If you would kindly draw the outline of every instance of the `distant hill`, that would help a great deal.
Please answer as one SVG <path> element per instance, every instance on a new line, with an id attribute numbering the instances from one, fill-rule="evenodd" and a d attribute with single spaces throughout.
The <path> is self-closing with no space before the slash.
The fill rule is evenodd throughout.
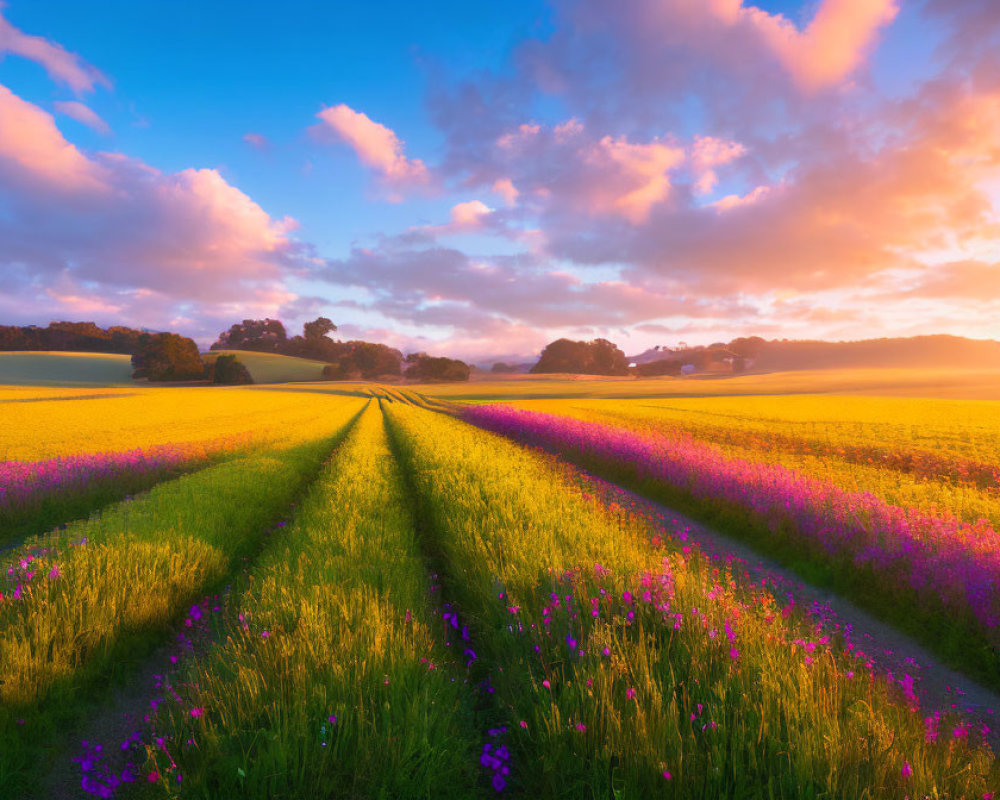
<path id="1" fill-rule="evenodd" d="M 58 352 L 0 352 L 0 384 L 14 385 L 61 386 L 84 386 L 135 385 L 131 378 L 131 356 L 117 354 L 74 352 Z"/>
<path id="2" fill-rule="evenodd" d="M 697 353 L 712 350 L 747 354 L 746 372 L 763 372 L 855 368 L 924 368 L 947 369 L 985 369 L 1000 368 L 1000 342 L 993 340 L 979 340 L 947 335 L 930 335 L 904 338 L 888 338 L 834 342 L 807 340 L 783 340 L 741 339 L 719 346 L 681 350 L 651 349 L 630 358 L 631 363 L 641 364 L 665 358 L 687 361 L 695 359 Z"/>
<path id="3" fill-rule="evenodd" d="M 230 354 L 237 356 L 238 360 L 246 366 L 255 383 L 278 383 L 322 380 L 322 369 L 329 365 L 325 362 L 271 353 L 267 353 L 237 350 L 215 350 L 202 355 L 205 360 L 212 360 L 219 355 Z"/>
<path id="4" fill-rule="evenodd" d="M 1000 368 L 1000 342 L 992 340 L 978 340 L 946 335 L 935 335 L 906 338 L 890 338 L 843 342 L 803 341 L 769 341 L 761 350 L 751 366 L 753 371 L 778 371 L 807 369 L 896 367 L 901 368 Z"/>

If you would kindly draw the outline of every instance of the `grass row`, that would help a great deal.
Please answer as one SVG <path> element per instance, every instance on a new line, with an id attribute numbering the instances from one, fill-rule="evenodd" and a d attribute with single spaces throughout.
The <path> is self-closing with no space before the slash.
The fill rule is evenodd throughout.
<path id="1" fill-rule="evenodd" d="M 512 786 L 531 797 L 982 797 L 1000 782 L 1000 772 L 989 751 L 958 721 L 924 720 L 903 694 L 793 616 L 786 618 L 767 592 L 739 586 L 696 554 L 653 552 L 638 521 L 622 521 L 581 498 L 545 458 L 454 419 L 394 404 L 387 413 L 406 468 L 413 472 L 425 512 L 434 524 L 446 581 L 477 634 L 480 656 L 492 664 L 497 700 L 507 713 Z"/>
<path id="2" fill-rule="evenodd" d="M 156 646 L 170 622 L 192 601 L 223 580 L 242 559 L 254 553 L 264 533 L 290 505 L 330 451 L 340 433 L 361 408 L 360 400 L 328 405 L 327 418 L 287 427 L 282 444 L 164 483 L 141 498 L 116 505 L 93 519 L 82 521 L 7 554 L 0 610 L 0 797 L 23 797 L 34 783 L 44 750 L 64 726 L 77 722 L 86 708 L 88 691 L 127 672 L 130 664 Z"/>
<path id="3" fill-rule="evenodd" d="M 316 797 L 467 797 L 475 793 L 478 776 L 470 690 L 439 635 L 442 625 L 430 605 L 430 587 L 403 478 L 388 446 L 379 403 L 372 402 L 340 450 L 305 497 L 291 525 L 273 539 L 251 574 L 251 588 L 238 600 L 239 612 L 221 632 L 221 643 L 190 667 L 181 690 L 184 701 L 163 714 L 156 725 L 163 744 L 150 746 L 150 768 L 165 793 L 178 796 L 263 798 Z"/>

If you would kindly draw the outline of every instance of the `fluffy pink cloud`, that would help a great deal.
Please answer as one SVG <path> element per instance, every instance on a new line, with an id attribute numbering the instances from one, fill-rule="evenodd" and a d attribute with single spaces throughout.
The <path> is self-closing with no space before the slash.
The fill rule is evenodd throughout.
<path id="1" fill-rule="evenodd" d="M 428 170 L 421 160 L 407 158 L 404 154 L 404 144 L 391 129 L 369 118 L 365 113 L 352 110 L 346 103 L 324 109 L 316 115 L 323 121 L 312 129 L 317 132 L 329 131 L 353 149 L 362 163 L 378 172 L 389 182 L 398 185 L 424 184 L 429 180 Z"/>
<path id="2" fill-rule="evenodd" d="M 857 69 L 869 52 L 880 29 L 894 20 L 899 10 L 898 0 L 823 0 L 810 23 L 804 30 L 799 30 L 792 22 L 780 15 L 769 14 L 753 6 L 743 6 L 740 0 L 714 0 L 705 6 L 727 25 L 745 24 L 757 32 L 783 65 L 804 90 L 814 91 L 838 84 Z"/>
<path id="3" fill-rule="evenodd" d="M 515 206 L 520 193 L 513 183 L 510 178 L 498 178 L 492 185 L 492 191 L 502 197 L 508 206 Z"/>
<path id="4" fill-rule="evenodd" d="M 457 203 L 451 210 L 451 221 L 453 226 L 458 229 L 473 229 L 479 227 L 483 221 L 492 211 L 486 204 L 478 200 Z"/>
<path id="5" fill-rule="evenodd" d="M 6 87 L 0 84 L 0 176 L 7 176 L 9 180 L 40 183 L 60 193 L 73 192 L 103 193 L 107 188 L 105 169 L 89 159 L 63 137 L 50 114 L 17 96 Z"/>
<path id="6" fill-rule="evenodd" d="M 522 190 L 515 189 L 514 200 L 525 190 L 549 204 L 557 204 L 594 216 L 613 216 L 639 226 L 647 220 L 652 209 L 667 200 L 671 186 L 671 175 L 685 160 L 684 148 L 673 142 L 656 138 L 642 142 L 631 141 L 625 136 L 590 136 L 582 123 L 575 119 L 550 127 L 533 124 L 523 124 L 497 138 L 492 151 L 483 153 L 492 166 L 480 165 L 480 170 L 491 169 L 510 177 L 497 177 L 490 188 L 501 187 L 508 195 L 516 180 Z"/>
<path id="7" fill-rule="evenodd" d="M 659 140 L 648 143 L 631 143 L 624 137 L 605 136 L 583 152 L 583 163 L 597 174 L 613 178 L 606 183 L 599 179 L 588 188 L 591 213 L 617 213 L 635 225 L 646 222 L 653 207 L 666 199 L 670 189 L 669 173 L 684 161 L 684 150 Z"/>
<path id="8" fill-rule="evenodd" d="M 77 55 L 67 51 L 61 46 L 42 37 L 26 34 L 11 24 L 3 15 L 4 3 L 0 2 L 0 58 L 7 53 L 23 57 L 40 64 L 45 69 L 52 79 L 67 85 L 77 92 L 92 91 L 99 85 L 110 88 L 110 82 L 99 70 L 88 64 Z"/>
<path id="9" fill-rule="evenodd" d="M 298 268 L 298 246 L 290 236 L 295 220 L 275 219 L 214 169 L 189 169 L 167 174 L 119 153 L 86 154 L 64 139 L 50 114 L 0 86 L 0 196 L 6 212 L 0 216 L 0 265 L 7 279 L 0 291 L 23 298 L 19 312 L 46 316 L 61 307 L 68 315 L 88 309 L 108 314 L 122 308 L 122 318 L 133 323 L 174 318 L 177 308 L 196 305 L 203 320 L 224 309 L 230 317 L 246 305 L 273 310 L 293 297 L 283 286 L 287 276 Z"/>
<path id="10" fill-rule="evenodd" d="M 54 108 L 59 112 L 89 127 L 102 135 L 110 134 L 111 130 L 107 123 L 93 110 L 79 101 L 59 101 L 54 104 Z"/>
<path id="11" fill-rule="evenodd" d="M 691 149 L 691 156 L 692 168 L 696 178 L 695 189 L 698 193 L 705 194 L 713 190 L 718 180 L 715 168 L 733 161 L 746 154 L 746 148 L 740 143 L 707 136 L 696 136 Z"/>

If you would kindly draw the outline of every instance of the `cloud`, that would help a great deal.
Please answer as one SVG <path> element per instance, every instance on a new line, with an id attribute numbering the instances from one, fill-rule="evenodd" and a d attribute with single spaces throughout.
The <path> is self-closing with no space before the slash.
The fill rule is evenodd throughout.
<path id="1" fill-rule="evenodd" d="M 42 184 L 49 189 L 63 194 L 75 192 L 100 193 L 107 189 L 106 172 L 100 165 L 88 159 L 73 145 L 64 139 L 50 114 L 17 96 L 6 87 L 0 84 L 0 179 L 6 178 L 11 181 Z"/>
<path id="2" fill-rule="evenodd" d="M 494 192 L 502 197 L 508 206 L 515 206 L 520 193 L 509 178 L 499 178 L 494 181 L 491 188 Z"/>
<path id="3" fill-rule="evenodd" d="M 386 181 L 396 186 L 416 185 L 428 183 L 430 173 L 420 159 L 408 159 L 404 154 L 404 144 L 391 129 L 369 118 L 366 114 L 354 110 L 343 104 L 324 109 L 316 115 L 322 120 L 320 125 L 314 126 L 312 130 L 317 133 L 330 132 L 353 149 L 361 162 L 379 173 Z"/>
<path id="4" fill-rule="evenodd" d="M 2 12 L 5 4 L 0 1 L 0 58 L 6 53 L 21 56 L 37 63 L 44 68 L 52 79 L 67 85 L 77 92 L 91 92 L 99 85 L 110 89 L 110 81 L 98 70 L 81 59 L 78 55 L 68 52 L 60 45 L 38 36 L 25 34 L 5 19 Z"/>
<path id="5" fill-rule="evenodd" d="M 615 280 L 591 281 L 558 269 L 528 253 L 505 257 L 474 257 L 454 248 L 440 246 L 412 247 L 405 241 L 386 239 L 374 248 L 355 247 L 347 258 L 330 260 L 311 277 L 345 287 L 362 288 L 368 292 L 371 301 L 362 307 L 408 325 L 449 326 L 474 335 L 493 319 L 542 328 L 560 327 L 619 326 L 674 315 L 697 317 L 731 313 L 752 314 L 753 309 L 738 301 L 702 300 L 688 296 L 681 286 L 662 282 L 660 287 Z"/>
<path id="6" fill-rule="evenodd" d="M 805 91 L 816 91 L 838 84 L 855 71 L 869 51 L 880 29 L 893 21 L 899 10 L 898 0 L 823 0 L 809 25 L 802 31 L 783 16 L 770 14 L 752 6 L 744 7 L 739 0 L 718 0 L 706 4 L 706 8 L 725 24 L 734 25 L 744 24 L 756 31 L 782 64 Z"/>
<path id="7" fill-rule="evenodd" d="M 56 111 L 70 117 L 94 130 L 102 135 L 109 135 L 112 131 L 105 121 L 89 107 L 77 101 L 59 101 L 54 104 Z"/>
<path id="8" fill-rule="evenodd" d="M 484 218 L 491 214 L 492 210 L 484 203 L 478 200 L 457 203 L 451 210 L 451 224 L 456 229 L 473 229 L 481 226 Z"/>
<path id="9" fill-rule="evenodd" d="M 254 132 L 247 132 L 242 138 L 242 140 L 252 147 L 259 150 L 265 150 L 269 148 L 270 144 L 269 140 L 262 134 Z"/>
<path id="10" fill-rule="evenodd" d="M 696 136 L 692 147 L 691 160 L 696 178 L 695 191 L 701 194 L 706 194 L 712 191 L 717 183 L 718 179 L 715 168 L 724 165 L 741 157 L 746 154 L 746 148 L 738 142 L 725 140 L 709 136 Z"/>
<path id="11" fill-rule="evenodd" d="M 0 238 L 0 268 L 12 279 L 5 282 L 4 291 L 23 299 L 23 310 L 46 316 L 61 308 L 69 315 L 87 309 L 108 314 L 119 308 L 123 319 L 139 324 L 151 319 L 169 322 L 181 308 L 196 309 L 198 318 L 207 319 L 222 311 L 235 317 L 244 308 L 275 309 L 295 297 L 283 286 L 286 279 L 302 266 L 301 246 L 290 237 L 296 223 L 289 218 L 275 219 L 214 169 L 188 169 L 168 174 L 119 153 L 86 154 L 63 138 L 51 115 L 0 86 Z"/>

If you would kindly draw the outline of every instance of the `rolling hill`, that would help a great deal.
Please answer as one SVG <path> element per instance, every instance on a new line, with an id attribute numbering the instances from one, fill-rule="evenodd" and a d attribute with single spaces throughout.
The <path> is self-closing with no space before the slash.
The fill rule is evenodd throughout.
<path id="1" fill-rule="evenodd" d="M 322 380 L 322 369 L 328 365 L 324 362 L 277 354 L 235 350 L 218 350 L 203 354 L 203 359 L 212 360 L 219 355 L 235 355 L 247 368 L 255 383 L 278 383 Z"/>
<path id="2" fill-rule="evenodd" d="M 0 384 L 50 386 L 109 386 L 136 385 L 131 378 L 131 361 L 128 355 L 76 352 L 54 352 L 16 351 L 12 352 L 0 352 Z"/>

